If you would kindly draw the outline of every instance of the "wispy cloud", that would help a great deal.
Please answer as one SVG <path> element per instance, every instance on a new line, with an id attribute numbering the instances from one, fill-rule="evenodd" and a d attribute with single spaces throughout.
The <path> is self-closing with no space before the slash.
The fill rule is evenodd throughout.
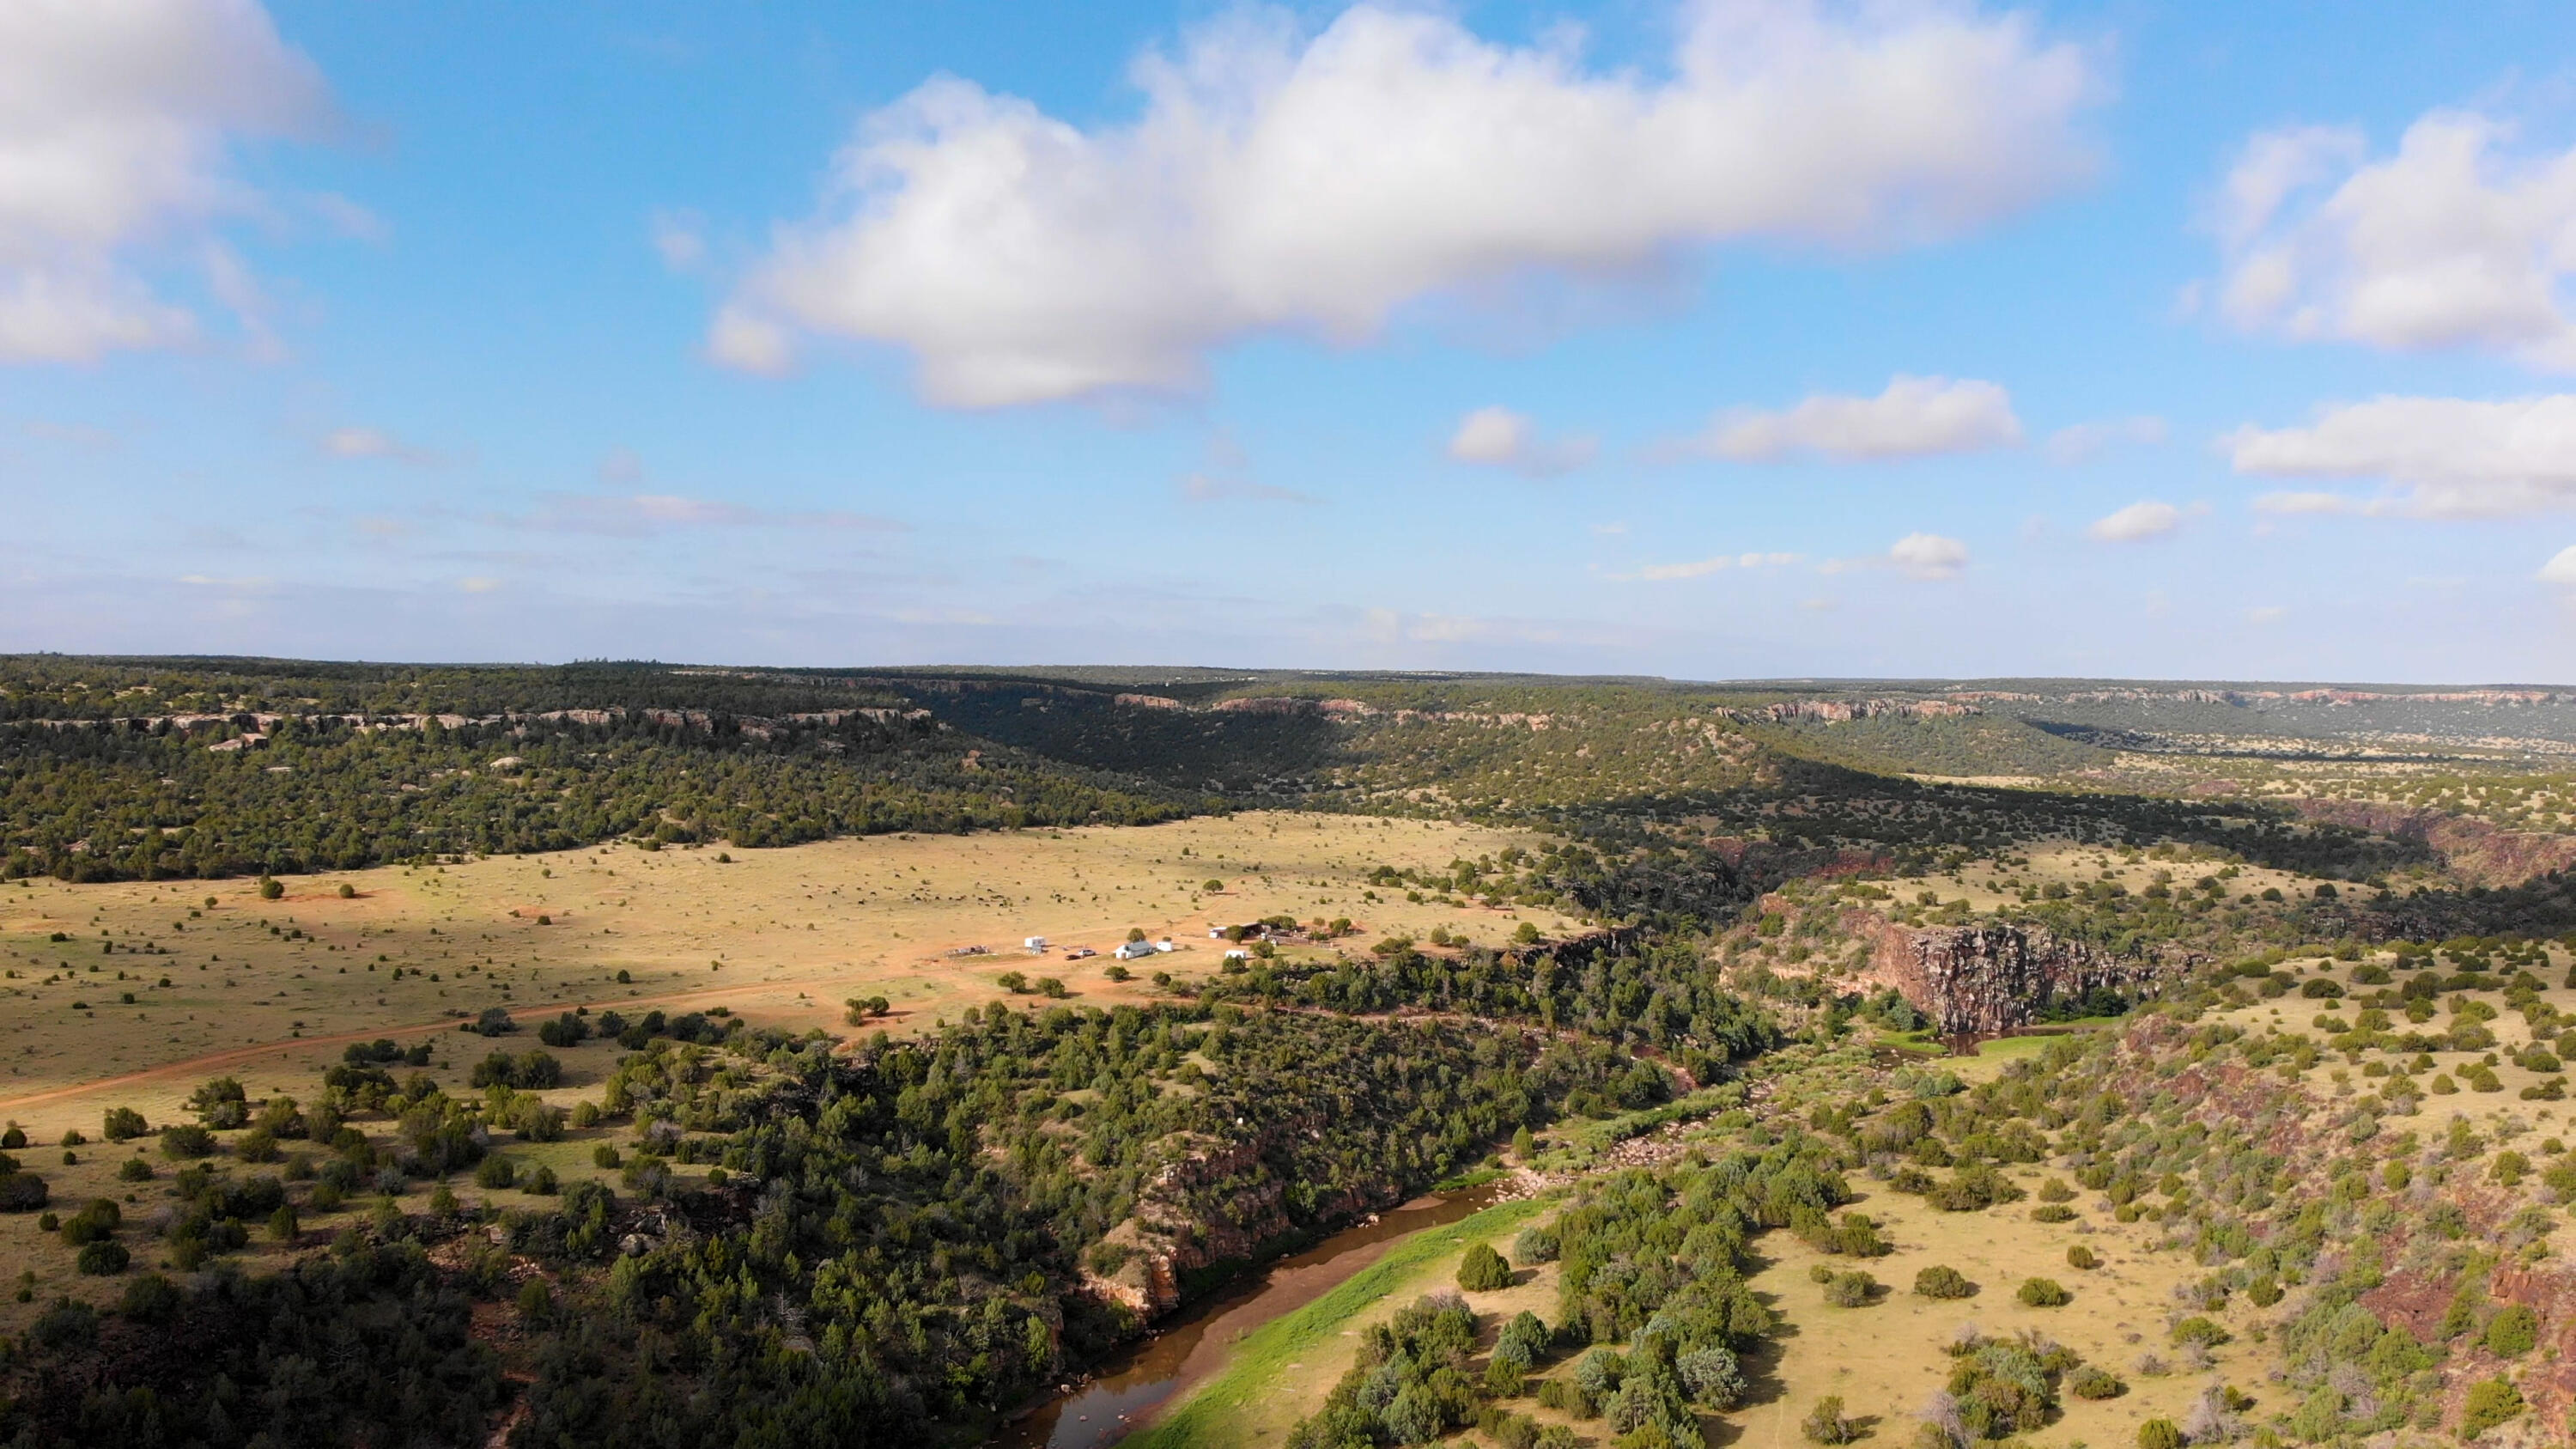
<path id="1" fill-rule="evenodd" d="M 1471 411 L 1461 420 L 1447 445 L 1447 455 L 1455 461 L 1506 469 L 1536 478 L 1560 475 L 1589 463 L 1597 453 L 1597 441 L 1587 435 L 1556 439 L 1542 438 L 1531 418 L 1500 406 L 1488 406 Z"/>
<path id="2" fill-rule="evenodd" d="M 2168 537 L 2177 532 L 2186 519 L 2206 512 L 2206 505 L 2195 504 L 2187 508 L 2156 500 L 2140 500 L 2092 522 L 2086 530 L 2088 536 L 2101 542 L 2140 542 Z"/>
<path id="3" fill-rule="evenodd" d="M 2116 445 L 2145 446 L 2163 443 L 2169 434 L 2165 420 L 2155 416 L 2136 416 L 2120 419 L 2082 423 L 2061 429 L 2050 435 L 2043 450 L 2049 462 L 2062 466 L 2077 466 L 2094 460 Z"/>
<path id="4" fill-rule="evenodd" d="M 1631 572 L 1609 575 L 1614 582 L 1663 582 L 1701 578 L 1731 569 L 1755 569 L 1784 567 L 1799 562 L 1802 555 L 1786 552 L 1746 552 L 1738 554 L 1714 556 L 1689 562 L 1645 565 Z"/>
<path id="5" fill-rule="evenodd" d="M 384 460 L 419 466 L 437 466 L 449 461 L 445 453 L 411 444 L 382 429 L 363 426 L 337 428 L 321 439 L 322 450 L 335 458 L 355 460 Z"/>
<path id="6" fill-rule="evenodd" d="M 1720 414 L 1700 436 L 1661 450 L 1667 454 L 1693 454 L 1735 461 L 1771 462 L 1810 454 L 1838 461 L 1883 461 L 1985 450 L 2017 445 L 2024 435 L 2006 390 L 1992 382 L 1899 375 L 1876 397 L 1816 393 L 1784 411 L 1732 410 Z"/>
<path id="7" fill-rule="evenodd" d="M 86 425 L 56 423 L 44 420 L 32 420 L 22 424 L 24 433 L 38 439 L 90 451 L 106 451 L 119 445 L 122 440 L 118 434 L 110 430 Z"/>
<path id="8" fill-rule="evenodd" d="M 1193 472 L 1180 480 L 1180 493 L 1185 500 L 1195 503 L 1234 501 L 1255 502 L 1279 502 L 1310 505 L 1323 501 L 1313 495 L 1282 487 L 1261 484 L 1244 479 Z"/>
<path id="9" fill-rule="evenodd" d="M 593 494 L 558 494 L 549 496 L 539 511 L 521 521 L 525 526 L 554 531 L 624 537 L 642 536 L 658 532 L 710 528 L 817 528 L 872 532 L 908 532 L 909 524 L 873 515 L 839 511 L 771 511 L 736 503 L 664 494 L 599 495 Z"/>
<path id="10" fill-rule="evenodd" d="M 707 258 L 708 246 L 704 233 L 704 220 L 696 212 L 684 211 L 656 212 L 651 221 L 651 239 L 653 247 L 667 269 L 677 274 L 696 270 Z"/>

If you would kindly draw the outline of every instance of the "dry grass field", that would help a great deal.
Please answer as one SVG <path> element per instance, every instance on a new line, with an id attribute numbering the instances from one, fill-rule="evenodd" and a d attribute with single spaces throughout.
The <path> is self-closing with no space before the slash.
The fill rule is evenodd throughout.
<path id="1" fill-rule="evenodd" d="M 114 1145 L 97 1140 L 107 1107 L 133 1106 L 156 1125 L 185 1118 L 186 1095 L 210 1076 L 237 1076 L 253 1097 L 311 1098 L 350 1040 L 435 1041 L 432 1075 L 449 1091 L 468 1095 L 467 1071 L 492 1048 L 535 1048 L 529 1032 L 494 1040 L 457 1032 L 458 1021 L 498 1005 L 531 1022 L 565 1008 L 731 1010 L 754 1023 L 845 1032 L 843 1000 L 883 994 L 895 1008 L 882 1024 L 897 1033 L 1006 994 L 995 979 L 1008 970 L 1061 976 L 1084 1005 L 1147 1000 L 1154 969 L 1189 979 L 1219 970 L 1223 947 L 1206 929 L 1281 914 L 1355 922 L 1344 948 L 1442 926 L 1475 941 L 1500 941 L 1525 919 L 1550 932 L 1572 924 L 1549 911 L 1508 912 L 1379 898 L 1362 879 L 1374 866 L 1441 866 L 1530 841 L 1506 832 L 1327 816 L 1259 814 L 1155 826 L 845 840 L 771 851 L 602 849 L 292 880 L 282 900 L 261 901 L 254 882 L 0 886 L 0 1117 L 24 1127 L 33 1145 L 14 1154 L 45 1177 L 62 1212 L 101 1196 L 148 1216 L 178 1168 L 151 1138 Z M 77 1276 L 70 1252 L 30 1214 L 0 1215 L 0 1257 L 29 1296 L 0 1295 L 0 1333 L 64 1295 L 110 1302 L 125 1280 Z M 546 1145 L 513 1141 L 498 1152 L 523 1167 L 549 1165 L 563 1183 L 604 1175 L 592 1153 L 619 1136 L 603 1126 Z M 562 1107 L 596 1095 L 623 1050 L 598 1038 L 554 1051 L 565 1081 L 538 1095 Z M 332 1214 L 307 1213 L 299 1242 L 275 1242 L 256 1230 L 245 1260 L 284 1260 L 375 1209 L 372 1191 Z M 1136 928 L 1175 938 L 1176 951 L 1137 962 L 1137 981 L 1109 981 L 1110 950 Z M 460 1175 L 448 1185 L 466 1200 L 519 1201 L 516 1191 L 485 1192 Z M 395 1201 L 419 1212 L 438 1184 L 418 1181 Z M 154 1179 L 123 1181 L 117 1170 L 133 1156 L 153 1165 Z M 1048 957 L 1025 955 L 1020 940 L 1041 933 L 1052 942 Z M 1070 962 L 1075 945 L 1102 953 Z M 65 1150 L 68 1130 L 90 1139 Z"/>
<path id="2" fill-rule="evenodd" d="M 160 1123 L 205 1076 L 234 1074 L 256 1095 L 302 1092 L 351 1040 L 387 1035 L 408 1042 L 498 1006 L 533 1020 L 569 1006 L 731 1010 L 756 1024 L 841 1031 L 845 998 L 884 995 L 895 1031 L 1003 994 L 995 979 L 1006 970 L 1061 977 L 1085 1003 L 1145 999 L 1155 969 L 1188 978 L 1217 971 L 1223 948 L 1206 929 L 1279 914 L 1355 922 L 1345 948 L 1441 926 L 1475 941 L 1500 942 L 1525 918 L 1551 933 L 1571 924 L 1552 912 L 1414 903 L 1369 891 L 1362 877 L 1375 866 L 1435 867 L 1533 841 L 1512 832 L 1340 816 L 1258 813 L 1161 825 L 849 839 L 769 851 L 602 849 L 289 879 L 283 899 L 261 901 L 253 881 L 0 885 L 0 1113 L 46 1143 L 68 1128 L 95 1130 L 106 1105 L 131 1105 Z M 1135 963 L 1138 980 L 1121 986 L 1103 974 L 1130 928 L 1175 939 L 1175 953 Z M 443 1086 L 486 1045 L 464 1036 L 441 1053 Z M 1045 958 L 1021 951 L 1029 935 L 1050 939 Z M 1101 953 L 1071 962 L 1074 945 Z"/>

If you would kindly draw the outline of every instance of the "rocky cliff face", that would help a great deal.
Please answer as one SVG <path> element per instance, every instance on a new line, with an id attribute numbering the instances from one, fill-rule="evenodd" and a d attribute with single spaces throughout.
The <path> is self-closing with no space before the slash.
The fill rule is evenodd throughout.
<path id="1" fill-rule="evenodd" d="M 2375 802 L 2300 800 L 2293 805 L 2304 818 L 2369 830 L 2426 846 L 2439 853 L 2447 869 L 2472 884 L 2501 887 L 2520 884 L 2534 877 L 2576 865 L 2576 836 L 2505 830 L 2484 821 L 2439 811 Z"/>
<path id="2" fill-rule="evenodd" d="M 2165 977 L 2188 962 L 2114 956 L 2084 943 L 2062 940 L 2043 928 L 1994 925 L 1917 929 L 1879 920 L 1870 973 L 1882 984 L 1894 987 L 1946 1035 L 1990 1034 L 2028 1023 L 2051 1001 L 2072 1000 L 2099 986 L 2128 995 L 2154 994 Z"/>
<path id="3" fill-rule="evenodd" d="M 1404 1194 L 1393 1178 L 1358 1185 L 1316 1201 L 1304 1225 L 1290 1216 L 1285 1182 L 1266 1151 L 1276 1134 L 1320 1132 L 1321 1122 L 1295 1121 L 1262 1135 L 1231 1141 L 1200 1139 L 1171 1142 L 1167 1162 L 1140 1195 L 1134 1214 L 1103 1239 L 1124 1252 L 1124 1261 L 1105 1277 L 1086 1273 L 1091 1290 L 1149 1320 L 1180 1306 L 1182 1277 L 1191 1271 L 1219 1264 L 1255 1261 L 1308 1227 L 1342 1222 L 1400 1201 Z"/>

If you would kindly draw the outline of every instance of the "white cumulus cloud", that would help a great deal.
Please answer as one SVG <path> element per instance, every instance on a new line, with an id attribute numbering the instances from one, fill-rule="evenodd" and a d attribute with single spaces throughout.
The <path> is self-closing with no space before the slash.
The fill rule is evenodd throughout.
<path id="1" fill-rule="evenodd" d="M 1685 451 L 1740 461 L 1772 461 L 1809 452 L 1838 460 L 1886 460 L 1983 450 L 2017 444 L 2024 435 L 2006 390 L 1991 382 L 1899 375 L 1875 398 L 1818 393 L 1783 411 L 1731 410 L 1721 413 L 1701 436 L 1685 445 Z"/>
<path id="2" fill-rule="evenodd" d="M 1473 410 L 1462 419 L 1447 445 L 1448 456 L 1457 461 L 1499 467 L 1533 476 L 1552 476 L 1588 464 L 1598 448 L 1595 440 L 1587 436 L 1552 440 L 1542 438 L 1529 417 L 1497 405 Z"/>
<path id="3" fill-rule="evenodd" d="M 163 296 L 139 268 L 136 254 L 151 243 L 203 270 L 206 289 L 228 300 L 247 296 L 248 279 L 211 231 L 218 219 L 260 209 L 260 199 L 230 170 L 228 153 L 235 137 L 295 135 L 314 128 L 328 112 L 327 91 L 312 64 L 283 43 L 257 0 L 12 0 L 0 5 L 0 362 L 92 361 L 110 350 L 183 345 L 200 333 L 192 310 Z"/>
<path id="4" fill-rule="evenodd" d="M 2277 513 L 2368 512 L 2451 518 L 2511 516 L 2576 506 L 2576 395 L 2556 394 L 2495 401 L 2397 395 L 2325 407 L 2308 426 L 2273 429 L 2245 426 L 2219 440 L 2237 471 L 2260 476 L 2369 478 L 2396 485 L 2395 495 L 2365 503 L 2313 491 L 2268 495 L 2256 505 Z"/>
<path id="5" fill-rule="evenodd" d="M 2559 585 L 2576 586 L 2576 545 L 2558 551 L 2535 575 L 2541 581 Z"/>
<path id="6" fill-rule="evenodd" d="M 1917 578 L 1934 580 L 1954 577 L 1968 566 L 1970 555 L 1967 546 L 1958 539 L 1918 531 L 1901 539 L 1889 548 L 1887 559 L 1897 567 Z"/>
<path id="7" fill-rule="evenodd" d="M 2410 125 L 2392 154 L 2374 157 L 2359 131 L 2309 126 L 2257 135 L 2245 146 L 2222 188 L 2215 220 L 2223 257 L 2217 304 L 2240 327 L 2297 338 L 2348 341 L 2406 351 L 2466 347 L 2498 352 L 2548 370 L 2576 370 L 2576 319 L 2563 292 L 2576 267 L 2576 151 L 2516 151 L 2512 127 L 2474 112 L 2440 109 Z"/>
<path id="8" fill-rule="evenodd" d="M 1146 104 L 1134 122 L 1085 129 L 959 78 L 937 77 L 864 121 L 832 165 L 817 216 L 784 228 L 717 317 L 708 349 L 718 360 L 767 372 L 786 366 L 798 332 L 891 345 L 911 354 L 927 397 L 950 406 L 999 406 L 1200 383 L 1208 350 L 1246 334 L 1283 331 L 1347 343 L 1368 339 L 1406 302 L 1539 272 L 1614 278 L 1650 270 L 1703 245 L 1750 239 L 1869 249 L 1937 240 L 2018 210 L 2086 175 L 2093 161 L 2077 117 L 2101 91 L 2089 51 L 2041 39 L 2025 16 L 1988 14 L 1971 0 L 1735 0 L 1691 6 L 1660 66 L 1608 69 L 1586 65 L 1568 31 L 1532 47 L 1490 43 L 1435 9 L 1355 4 L 1310 36 L 1283 10 L 1255 11 L 1195 32 L 1176 54 L 1146 54 L 1132 69 Z"/>

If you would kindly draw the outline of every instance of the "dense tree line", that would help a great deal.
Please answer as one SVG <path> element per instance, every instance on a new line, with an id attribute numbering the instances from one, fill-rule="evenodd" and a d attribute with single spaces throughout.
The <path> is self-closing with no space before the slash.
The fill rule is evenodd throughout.
<path id="1" fill-rule="evenodd" d="M 867 719 L 750 734 L 727 718 L 702 731 L 629 716 L 604 724 L 539 721 L 448 729 L 361 730 L 339 721 L 282 722 L 265 748 L 221 753 L 166 729 L 0 725 L 0 873 L 86 880 L 305 872 L 470 853 L 493 854 L 563 849 L 629 835 L 663 843 L 718 839 L 745 846 L 783 845 L 841 834 L 1169 820 L 1205 802 L 1127 789 L 1027 758 L 992 752 L 929 721 Z"/>
<path id="2" fill-rule="evenodd" d="M 789 1071 L 792 1087 L 757 1087 L 748 1066 L 768 1038 L 737 1033 L 729 1050 L 664 1043 L 623 1067 L 608 1096 L 682 1159 L 707 1161 L 762 1187 L 749 1199 L 725 1196 L 733 1226 L 616 1260 L 596 1310 L 569 1316 L 542 1353 L 524 1443 L 807 1443 L 839 1434 L 903 1434 L 991 1413 L 1132 1330 L 1119 1315 L 1073 1287 L 1085 1270 L 1117 1272 L 1125 1250 L 1089 1251 L 1152 1199 L 1149 1223 L 1237 1223 L 1244 1200 L 1277 1202 L 1276 1233 L 1288 1239 L 1406 1196 L 1628 1068 L 1619 1054 L 1444 1024 L 1382 1025 L 1312 1015 L 1198 1006 L 1014 1012 L 998 1004 L 924 1042 L 877 1041 L 845 1064 L 775 1041 L 764 1064 Z M 522 1219 L 519 1245 L 578 1262 L 610 1253 L 609 1234 L 582 1228 L 601 1205 L 567 1195 L 561 1211 Z M 648 1195 L 658 1179 L 642 1159 L 627 1174 Z"/>
<path id="3" fill-rule="evenodd" d="M 1510 953 L 1472 946 L 1453 955 L 1423 952 L 1404 942 L 1362 958 L 1307 964 L 1258 958 L 1198 989 L 1205 1001 L 1248 1000 L 1358 1014 L 1418 1010 L 1524 1023 L 1663 1052 L 1704 1083 L 1721 1074 L 1728 1062 L 1751 1057 L 1781 1040 L 1780 1027 L 1756 1007 L 1716 984 L 1716 972 L 1693 939 L 1592 939 L 1558 953 L 1532 948 Z M 1643 1063 L 1609 1084 L 1610 1102 L 1585 1102 L 1585 1108 L 1634 1109 L 1661 1101 L 1669 1088 L 1669 1076 Z"/>
<path id="4" fill-rule="evenodd" d="M 193 1290 L 149 1274 L 130 1282 L 119 1309 L 107 1315 L 68 1300 L 39 1318 L 27 1337 L 32 1353 L 8 1381 L 8 1398 L 0 1403 L 0 1434 L 23 1449 L 100 1445 L 310 1446 L 478 1443 L 505 1390 L 496 1356 L 468 1335 L 469 1298 L 411 1242 L 396 1242 L 308 1260 L 274 1274 L 220 1273 Z"/>

